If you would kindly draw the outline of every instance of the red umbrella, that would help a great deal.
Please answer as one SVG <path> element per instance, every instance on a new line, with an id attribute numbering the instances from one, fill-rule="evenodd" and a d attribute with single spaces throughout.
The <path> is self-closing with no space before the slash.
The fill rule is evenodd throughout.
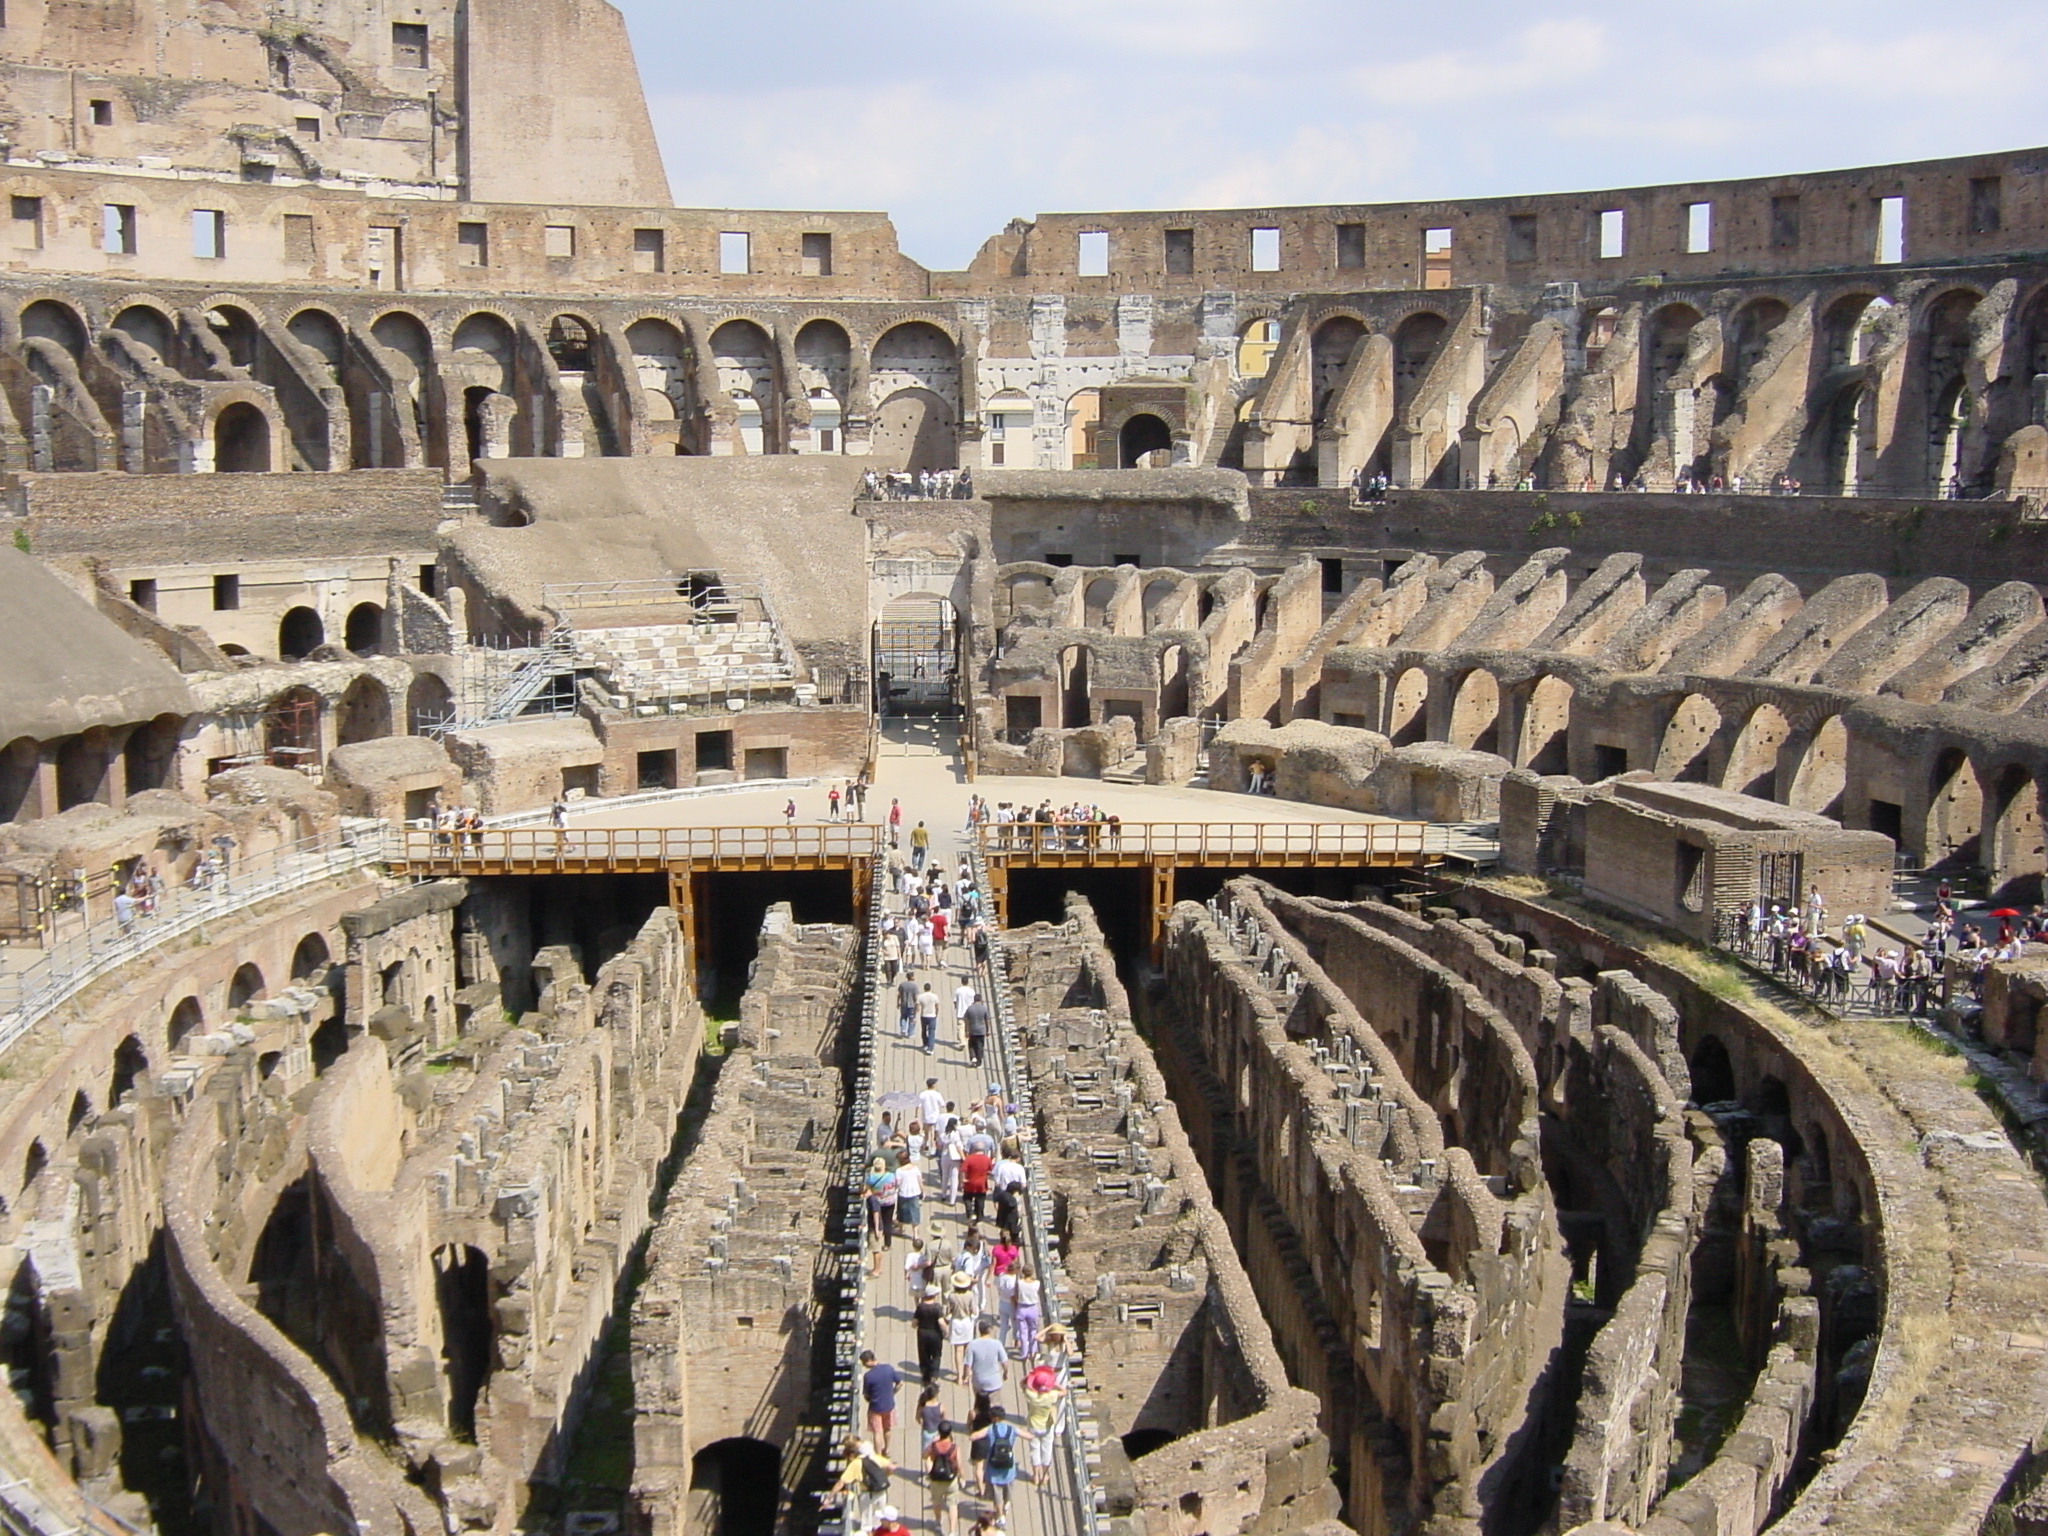
<path id="1" fill-rule="evenodd" d="M 2012 918 L 2022 916 L 2020 912 L 2015 909 L 2006 907 L 1992 910 L 1987 915 L 1996 918 Z"/>

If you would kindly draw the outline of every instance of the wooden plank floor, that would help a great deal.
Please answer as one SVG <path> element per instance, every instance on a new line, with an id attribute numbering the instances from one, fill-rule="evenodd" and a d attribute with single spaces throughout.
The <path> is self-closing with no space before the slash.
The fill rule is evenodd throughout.
<path id="1" fill-rule="evenodd" d="M 912 1305 L 903 1266 L 909 1240 L 901 1236 L 882 1258 L 880 1275 L 864 1281 L 865 1344 L 904 1373 L 894 1436 L 888 1452 L 899 1468 L 889 1496 L 912 1531 L 933 1531 L 921 1470 L 915 1408 L 920 1393 Z M 949 945 L 938 971 L 917 971 L 920 982 L 929 974 L 942 1001 L 938 1049 L 927 1057 L 919 1040 L 898 1038 L 893 990 L 875 972 L 880 1036 L 875 1056 L 875 1093 L 918 1093 L 933 1076 L 947 1099 L 964 1108 L 985 1096 L 995 1079 L 971 1065 L 952 1005 L 952 989 L 969 976 L 969 954 L 963 946 Z M 1058 1457 L 1050 1471 L 1052 1482 L 1044 1487 L 1025 1481 L 1031 1459 L 1027 1441 L 1020 1435 L 1017 1442 L 1019 1475 L 1011 1490 L 1010 1536 L 1068 1536 L 1082 1528 Z M 926 1165 L 927 1192 L 921 1233 L 929 1246 L 941 1236 L 957 1248 L 966 1224 L 963 1208 L 945 1204 L 935 1160 Z M 941 1359 L 941 1401 L 949 1419 L 959 1426 L 963 1473 L 970 1471 L 965 1427 L 972 1405 L 971 1387 L 953 1376 L 954 1350 L 949 1343 Z M 1009 1382 L 999 1398 L 1011 1423 L 1024 1423 L 1023 1368 L 1012 1356 Z M 951 879 L 964 843 L 956 834 L 933 827 L 932 849 Z M 987 1502 L 964 1492 L 956 1494 L 951 1532 L 963 1536 Z M 887 910 L 900 914 L 905 902 L 891 893 Z M 992 1216 L 982 1231 L 994 1232 Z"/>

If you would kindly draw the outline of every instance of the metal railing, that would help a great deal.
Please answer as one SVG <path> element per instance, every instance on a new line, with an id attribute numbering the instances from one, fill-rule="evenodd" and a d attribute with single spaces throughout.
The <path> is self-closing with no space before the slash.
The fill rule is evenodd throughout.
<path id="1" fill-rule="evenodd" d="M 1027 1173 L 1023 1239 L 1035 1272 L 1043 1278 L 1042 1307 L 1044 1325 L 1065 1327 L 1071 1340 L 1064 1379 L 1067 1392 L 1060 1420 L 1060 1463 L 1077 1529 L 1084 1536 L 1096 1536 L 1102 1526 L 1095 1476 L 1101 1453 L 1091 1445 L 1093 1421 L 1089 1406 L 1083 1352 L 1073 1323 L 1068 1284 L 1052 1222 L 1054 1201 L 1037 1138 L 1033 1085 L 1023 1057 L 1024 1045 L 1011 1009 L 1007 953 L 1000 931 L 991 927 L 987 959 L 979 965 L 981 990 L 991 1006 L 995 1068 L 1007 1103 L 1015 1106 L 1021 1155 Z M 989 889 L 986 863 L 977 847 L 969 855 L 978 890 Z"/>
<path id="2" fill-rule="evenodd" d="M 1841 946 L 1829 941 L 1817 947 L 1801 947 L 1765 931 L 1749 932 L 1738 913 L 1724 912 L 1716 918 L 1715 946 L 1771 974 L 1775 980 L 1823 1008 L 1836 1013 L 1891 1018 L 1932 1014 L 1940 1005 L 1944 979 L 1939 968 L 1918 976 L 1886 976 L 1872 968 L 1868 953 L 1845 969 L 1831 963 Z"/>
<path id="3" fill-rule="evenodd" d="M 993 858 L 1084 862 L 1109 855 L 1124 861 L 1160 857 L 1186 862 L 1222 864 L 1241 859 L 1251 863 L 1306 862 L 1410 862 L 1432 851 L 1429 824 L 1417 822 L 1139 822 L 1091 821 L 986 823 L 976 832 L 977 852 Z"/>
<path id="4" fill-rule="evenodd" d="M 756 868 L 846 866 L 878 855 L 884 830 L 880 823 L 830 822 L 818 824 L 649 828 L 523 827 L 452 830 L 408 828 L 394 834 L 389 858 L 393 865 L 453 873 L 494 873 L 509 865 L 587 871 L 594 868 L 653 870 L 685 864 Z"/>
<path id="5" fill-rule="evenodd" d="M 0 1051 L 9 1046 L 90 983 L 211 921 L 239 912 L 259 902 L 383 860 L 387 853 L 385 824 L 354 823 L 333 835 L 305 840 L 246 860 L 231 859 L 227 871 L 201 889 L 186 884 L 163 892 L 152 915 L 135 915 L 124 922 L 110 913 L 95 920 L 89 913 L 79 932 L 56 940 L 33 964 L 0 973 Z"/>

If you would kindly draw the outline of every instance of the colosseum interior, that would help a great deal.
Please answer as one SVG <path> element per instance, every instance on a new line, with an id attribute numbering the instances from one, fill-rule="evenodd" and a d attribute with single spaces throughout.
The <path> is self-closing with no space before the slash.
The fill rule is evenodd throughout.
<path id="1" fill-rule="evenodd" d="M 0 517 L 0 1356 L 0 1523 L 14 1536 L 856 1536 L 936 1523 L 918 1444 L 898 1425 L 885 1490 L 865 1487 L 862 1350 L 918 1376 L 908 1283 L 869 1229 L 867 1160 L 924 1089 L 1014 1115 L 1017 1261 L 1040 1277 L 1057 1409 L 1026 1404 L 1021 1354 L 994 1399 L 1032 1432 L 1008 1519 L 1015 1536 L 1995 1536 L 2048 1531 L 2047 945 L 2039 937 L 2048 773 L 2048 148 L 1768 179 L 1444 202 L 1018 218 L 955 272 L 912 262 L 884 214 L 675 208 L 621 17 L 606 0 L 116 6 L 18 0 L 1 11 Z M 899 1037 L 890 952 L 921 824 L 936 867 L 975 891 L 989 943 L 938 943 L 936 1049 Z M 952 1253 L 965 1218 L 928 1169 L 926 1239 Z M 968 1384 L 940 1369 L 939 1411 L 971 1425 Z M 969 1049 L 959 985 L 979 990 L 991 1033 Z"/>

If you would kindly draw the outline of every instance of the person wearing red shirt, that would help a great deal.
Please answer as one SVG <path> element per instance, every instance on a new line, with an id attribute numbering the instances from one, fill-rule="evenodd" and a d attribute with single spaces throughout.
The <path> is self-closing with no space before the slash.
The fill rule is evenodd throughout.
<path id="1" fill-rule="evenodd" d="M 973 1222 L 983 1219 L 990 1174 L 994 1161 L 986 1151 L 972 1150 L 961 1161 L 961 1186 L 968 1218 Z"/>

